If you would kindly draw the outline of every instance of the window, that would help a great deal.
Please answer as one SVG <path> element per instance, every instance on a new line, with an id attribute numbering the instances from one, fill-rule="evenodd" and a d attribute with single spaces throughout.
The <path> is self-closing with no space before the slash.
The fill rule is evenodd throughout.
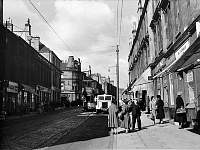
<path id="1" fill-rule="evenodd" d="M 105 96 L 105 100 L 111 100 L 112 99 L 111 96 Z"/>
<path id="2" fill-rule="evenodd" d="M 100 100 L 104 100 L 104 96 L 99 96 L 98 99 Z"/>

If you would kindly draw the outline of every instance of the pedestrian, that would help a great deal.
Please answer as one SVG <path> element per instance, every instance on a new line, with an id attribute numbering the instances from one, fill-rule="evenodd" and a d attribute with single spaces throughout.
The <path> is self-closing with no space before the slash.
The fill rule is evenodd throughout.
<path id="1" fill-rule="evenodd" d="M 122 106 L 119 106 L 118 111 L 118 119 L 119 125 L 120 127 L 122 123 L 124 119 L 124 118 L 122 110 Z"/>
<path id="2" fill-rule="evenodd" d="M 164 109 L 164 103 L 162 99 L 161 101 L 161 96 L 159 95 L 157 95 L 156 108 L 157 106 L 156 111 L 156 119 L 159 119 L 159 124 L 163 123 L 163 118 L 165 118 Z"/>
<path id="3" fill-rule="evenodd" d="M 153 120 L 154 125 L 155 125 L 156 115 L 156 107 L 157 109 L 156 105 L 156 101 L 154 97 L 155 96 L 151 96 L 150 104 L 149 108 L 150 106 L 150 119 Z"/>
<path id="4" fill-rule="evenodd" d="M 141 130 L 141 119 L 140 118 L 141 114 L 141 110 L 137 101 L 138 100 L 133 100 L 131 105 L 130 109 L 132 116 L 132 130 L 135 130 L 135 125 L 137 119 L 138 130 Z"/>
<path id="5" fill-rule="evenodd" d="M 124 127 L 127 134 L 129 131 L 130 123 L 129 110 L 128 101 L 129 100 L 125 99 L 124 104 L 122 107 L 123 121 L 121 122 L 121 126 L 123 129 Z"/>
<path id="6" fill-rule="evenodd" d="M 111 102 L 111 104 L 108 111 L 109 111 L 108 120 L 108 126 L 111 130 L 112 135 L 113 134 L 117 134 L 118 122 L 118 116 L 117 118 L 118 114 L 118 109 L 116 105 L 116 101 L 113 99 Z"/>
<path id="7" fill-rule="evenodd" d="M 177 93 L 176 104 L 176 113 L 175 120 L 179 122 L 179 129 L 182 129 L 184 125 L 184 122 L 185 124 L 187 120 L 186 115 L 186 111 L 184 107 L 184 103 L 183 100 L 181 96 L 181 92 L 179 92 Z"/>

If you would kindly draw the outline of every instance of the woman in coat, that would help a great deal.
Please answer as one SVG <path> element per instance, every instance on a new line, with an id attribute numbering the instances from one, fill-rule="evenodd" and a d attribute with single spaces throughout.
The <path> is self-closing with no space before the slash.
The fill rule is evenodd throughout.
<path id="1" fill-rule="evenodd" d="M 115 103 L 115 100 L 112 100 L 111 104 L 109 108 L 108 122 L 108 126 L 111 130 L 111 133 L 116 134 L 117 133 L 118 123 L 118 116 L 117 118 L 118 114 L 118 109 Z"/>
<path id="2" fill-rule="evenodd" d="M 164 109 L 164 103 L 161 99 L 161 96 L 159 95 L 157 95 L 156 108 L 157 106 L 156 111 L 157 115 L 156 113 L 156 119 L 157 119 L 161 120 L 158 122 L 160 123 L 158 124 L 163 123 L 163 118 L 165 118 Z"/>
<path id="3" fill-rule="evenodd" d="M 156 112 L 156 107 L 157 109 L 156 105 L 156 101 L 153 95 L 151 98 L 150 104 L 151 118 L 153 121 L 153 122 L 155 126 Z"/>
<path id="4" fill-rule="evenodd" d="M 128 133 L 130 125 L 130 119 L 129 112 L 129 108 L 128 101 L 124 101 L 124 105 L 122 107 L 123 120 L 121 124 L 121 127 L 124 128 L 125 128 L 126 132 L 127 133 Z"/>
<path id="5" fill-rule="evenodd" d="M 184 108 L 184 104 L 183 100 L 181 96 L 181 92 L 178 92 L 178 95 L 176 99 L 176 115 L 175 119 L 178 123 L 179 121 L 179 129 L 183 128 L 183 126 L 187 119 L 186 118 L 186 113 L 177 113 L 177 109 L 182 108 Z"/>

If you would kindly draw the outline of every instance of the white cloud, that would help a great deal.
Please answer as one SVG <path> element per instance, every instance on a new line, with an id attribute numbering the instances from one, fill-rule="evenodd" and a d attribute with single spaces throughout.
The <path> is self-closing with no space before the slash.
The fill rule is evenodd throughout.
<path id="1" fill-rule="evenodd" d="M 5 0 L 4 3 L 4 13 L 5 18 L 11 17 L 16 25 L 23 27 L 26 22 L 27 18 L 31 18 L 32 30 L 33 35 L 41 36 L 41 41 L 48 47 L 56 53 L 60 59 L 65 60 L 67 59 L 69 55 L 75 55 L 76 59 L 78 56 L 82 61 L 83 69 L 91 65 L 93 71 L 101 73 L 104 76 L 108 76 L 109 74 L 108 70 L 109 66 L 114 66 L 116 63 L 116 47 L 112 47 L 115 43 L 116 39 L 115 35 L 116 23 L 116 3 L 107 0 L 103 1 L 91 1 L 87 0 L 83 1 L 79 0 L 51 0 L 51 2 L 41 1 L 41 5 L 37 5 L 38 0 L 32 0 L 36 6 L 41 12 L 53 27 L 58 34 L 62 39 L 62 40 L 56 36 L 38 15 L 29 3 L 25 0 Z M 124 14 L 126 14 L 123 19 L 122 33 L 120 49 L 120 84 L 123 88 L 127 84 L 128 76 L 128 66 L 127 57 L 129 52 L 128 43 L 131 32 L 132 20 L 138 20 L 132 16 L 135 15 L 129 13 L 134 9 L 129 7 L 127 13 L 124 7 Z M 115 73 L 115 68 L 112 68 L 112 74 Z M 112 76 L 116 83 L 116 75 Z M 129 0 L 126 7 L 128 7 Z M 131 4 L 135 2 L 131 2 Z"/>
<path id="2" fill-rule="evenodd" d="M 56 49 L 63 49 L 63 48 L 67 50 L 71 49 L 71 51 L 77 51 L 75 52 L 71 53 L 76 55 L 80 54 L 83 55 L 83 52 L 88 50 L 95 51 L 94 46 L 96 41 L 97 42 L 100 35 L 105 32 L 112 22 L 113 16 L 113 14 L 109 7 L 105 4 L 101 2 L 95 1 L 80 1 L 76 0 L 70 1 L 58 0 L 56 1 L 55 2 L 55 8 L 56 13 L 55 18 L 51 23 L 55 28 L 56 31 L 59 35 L 65 42 L 68 45 L 66 49 L 66 46 L 62 42 L 58 40 L 50 33 L 48 37 L 52 37 L 50 40 L 52 44 L 56 45 L 58 43 L 63 46 L 56 47 Z M 59 54 L 62 59 L 66 59 L 67 58 L 63 58 L 63 54 Z M 104 36 L 105 40 L 107 35 Z"/>

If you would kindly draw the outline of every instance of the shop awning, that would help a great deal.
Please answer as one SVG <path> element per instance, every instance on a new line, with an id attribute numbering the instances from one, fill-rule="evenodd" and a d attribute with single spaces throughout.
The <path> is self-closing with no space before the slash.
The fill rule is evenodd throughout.
<path id="1" fill-rule="evenodd" d="M 170 65 L 165 68 L 160 72 L 153 77 L 153 79 L 154 79 L 161 76 L 166 73 L 170 71 L 170 70 L 173 66 L 179 59 L 178 59 L 174 61 L 170 64 Z"/>
<path id="2" fill-rule="evenodd" d="M 32 87 L 24 84 L 21 84 L 23 88 L 23 90 L 31 93 L 37 95 L 36 90 L 35 92 L 35 88 Z"/>
<path id="3" fill-rule="evenodd" d="M 151 69 L 149 68 L 145 70 L 141 75 L 135 82 L 132 86 L 131 88 L 131 92 L 132 91 L 147 90 L 148 89 L 147 85 L 150 83 L 151 83 L 153 82 L 148 80 L 148 76 L 151 76 Z"/>
<path id="4" fill-rule="evenodd" d="M 173 66 L 170 70 L 170 72 L 172 72 L 184 70 L 193 65 L 194 65 L 194 66 L 200 62 L 198 62 L 199 60 L 197 59 L 200 59 L 200 37 L 198 37 L 188 49 L 182 56 Z"/>
<path id="5" fill-rule="evenodd" d="M 198 37 L 193 43 L 181 57 L 172 62 L 172 63 L 159 73 L 152 78 L 154 78 L 159 77 L 166 73 L 173 72 L 174 72 L 181 68 L 184 69 L 186 66 L 186 68 L 192 65 L 192 62 L 198 60 L 195 58 L 199 58 L 200 55 L 197 53 L 200 53 L 200 52 L 198 52 L 200 48 L 200 37 Z"/>
<path id="6" fill-rule="evenodd" d="M 198 65 L 200 65 L 200 51 L 198 51 L 198 52 L 193 54 L 188 60 L 184 62 L 182 66 L 177 69 L 177 71 L 182 71 L 187 69 L 192 68 Z"/>

